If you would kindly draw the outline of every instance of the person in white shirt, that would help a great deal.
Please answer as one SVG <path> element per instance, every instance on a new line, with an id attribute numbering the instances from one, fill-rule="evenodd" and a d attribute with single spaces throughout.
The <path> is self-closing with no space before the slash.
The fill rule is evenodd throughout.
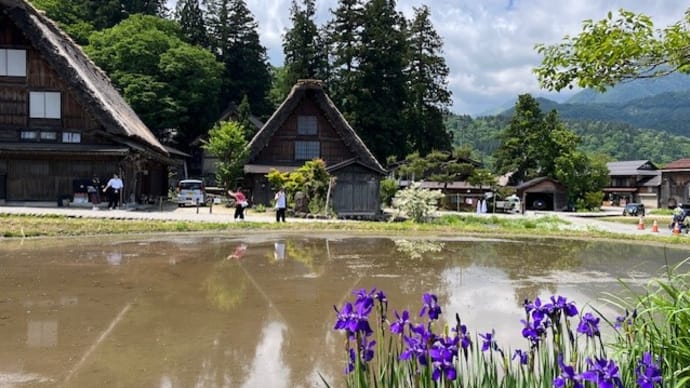
<path id="1" fill-rule="evenodd" d="M 286 196 L 283 188 L 281 187 L 274 197 L 276 210 L 276 222 L 281 222 L 279 221 L 285 222 L 285 217 L 287 202 Z"/>
<path id="2" fill-rule="evenodd" d="M 112 178 L 108 181 L 106 186 L 103 190 L 103 192 L 108 192 L 109 201 L 108 205 L 108 209 L 115 209 L 119 206 L 120 194 L 123 188 L 123 182 L 120 178 L 117 173 L 114 173 Z"/>

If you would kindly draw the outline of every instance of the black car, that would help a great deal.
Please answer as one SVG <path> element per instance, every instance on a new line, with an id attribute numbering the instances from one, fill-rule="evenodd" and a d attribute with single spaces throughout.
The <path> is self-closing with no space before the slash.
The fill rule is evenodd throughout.
<path id="1" fill-rule="evenodd" d="M 626 216 L 645 216 L 645 209 L 644 204 L 640 203 L 628 203 L 623 210 L 623 215 Z"/>

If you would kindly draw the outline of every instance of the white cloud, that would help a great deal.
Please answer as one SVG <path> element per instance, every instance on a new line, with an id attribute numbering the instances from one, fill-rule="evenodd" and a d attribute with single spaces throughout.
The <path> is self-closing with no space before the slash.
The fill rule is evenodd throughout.
<path id="1" fill-rule="evenodd" d="M 459 2 L 455 0 L 428 0 L 434 26 L 445 42 L 445 56 L 451 71 L 450 84 L 454 100 L 453 112 L 476 114 L 515 99 L 518 94 L 550 95 L 557 99 L 563 99 L 565 95 L 555 96 L 539 89 L 536 79 L 531 70 L 540 63 L 540 57 L 533 48 L 536 43 L 554 44 L 558 42 L 567 34 L 576 35 L 581 29 L 582 21 L 586 19 L 598 20 L 605 17 L 608 12 L 622 8 L 651 15 L 656 27 L 662 27 L 680 20 L 688 7 L 686 3 L 675 0 L 642 1 L 636 0 L 574 0 L 564 1 L 542 0 L 486 0 L 471 2 Z M 247 4 L 259 23 L 262 42 L 268 49 L 270 61 L 275 65 L 282 65 L 283 58 L 281 40 L 285 29 L 290 25 L 289 16 L 290 0 L 247 0 Z M 329 9 L 336 7 L 337 0 L 317 1 L 317 23 L 321 24 L 331 18 Z M 400 0 L 397 7 L 409 17 L 412 13 L 412 7 L 423 5 L 422 0 Z"/>

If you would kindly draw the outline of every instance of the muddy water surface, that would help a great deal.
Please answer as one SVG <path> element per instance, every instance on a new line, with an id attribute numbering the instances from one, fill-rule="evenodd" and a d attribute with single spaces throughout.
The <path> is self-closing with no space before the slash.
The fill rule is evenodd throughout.
<path id="1" fill-rule="evenodd" d="M 416 316 L 423 292 L 436 292 L 445 315 L 452 318 L 457 311 L 473 332 L 496 330 L 499 342 L 509 347 L 524 346 L 519 333 L 523 299 L 561 294 L 575 300 L 580 308 L 590 303 L 613 315 L 617 313 L 596 302 L 603 292 L 619 292 L 618 277 L 634 284 L 644 284 L 665 262 L 676 263 L 688 256 L 688 251 L 633 245 L 568 241 L 472 240 L 454 239 L 432 240 L 319 236 L 305 237 L 257 234 L 248 239 L 234 236 L 176 236 L 128 238 L 15 241 L 0 242 L 0 387 L 301 387 L 322 386 L 319 374 L 336 386 L 340 386 L 344 357 L 341 334 L 332 331 L 335 315 L 332 307 L 350 298 L 352 289 L 377 287 L 387 293 L 391 310 L 410 309 Z"/>

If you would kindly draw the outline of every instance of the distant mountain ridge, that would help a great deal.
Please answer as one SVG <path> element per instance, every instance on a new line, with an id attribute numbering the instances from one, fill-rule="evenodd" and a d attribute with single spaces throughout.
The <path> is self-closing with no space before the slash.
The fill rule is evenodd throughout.
<path id="1" fill-rule="evenodd" d="M 567 103 L 561 104 L 545 98 L 537 98 L 542 112 L 548 112 L 554 109 L 558 111 L 560 117 L 565 120 L 582 121 L 604 121 L 626 123 L 636 128 L 659 130 L 682 136 L 690 137 L 690 82 L 686 90 L 668 92 L 637 98 L 629 98 L 625 101 L 606 103 L 599 102 L 579 103 Z M 513 116 L 514 106 L 500 114 L 506 116 Z M 583 98 L 587 94 L 583 94 L 575 100 Z"/>
<path id="2" fill-rule="evenodd" d="M 679 92 L 690 91 L 690 75 L 678 73 L 672 73 L 667 76 L 654 78 L 640 79 L 624 82 L 607 89 L 606 93 L 601 93 L 591 89 L 586 89 L 579 92 L 568 99 L 565 103 L 572 104 L 596 104 L 605 103 L 620 104 L 643 98 L 671 92 Z"/>

